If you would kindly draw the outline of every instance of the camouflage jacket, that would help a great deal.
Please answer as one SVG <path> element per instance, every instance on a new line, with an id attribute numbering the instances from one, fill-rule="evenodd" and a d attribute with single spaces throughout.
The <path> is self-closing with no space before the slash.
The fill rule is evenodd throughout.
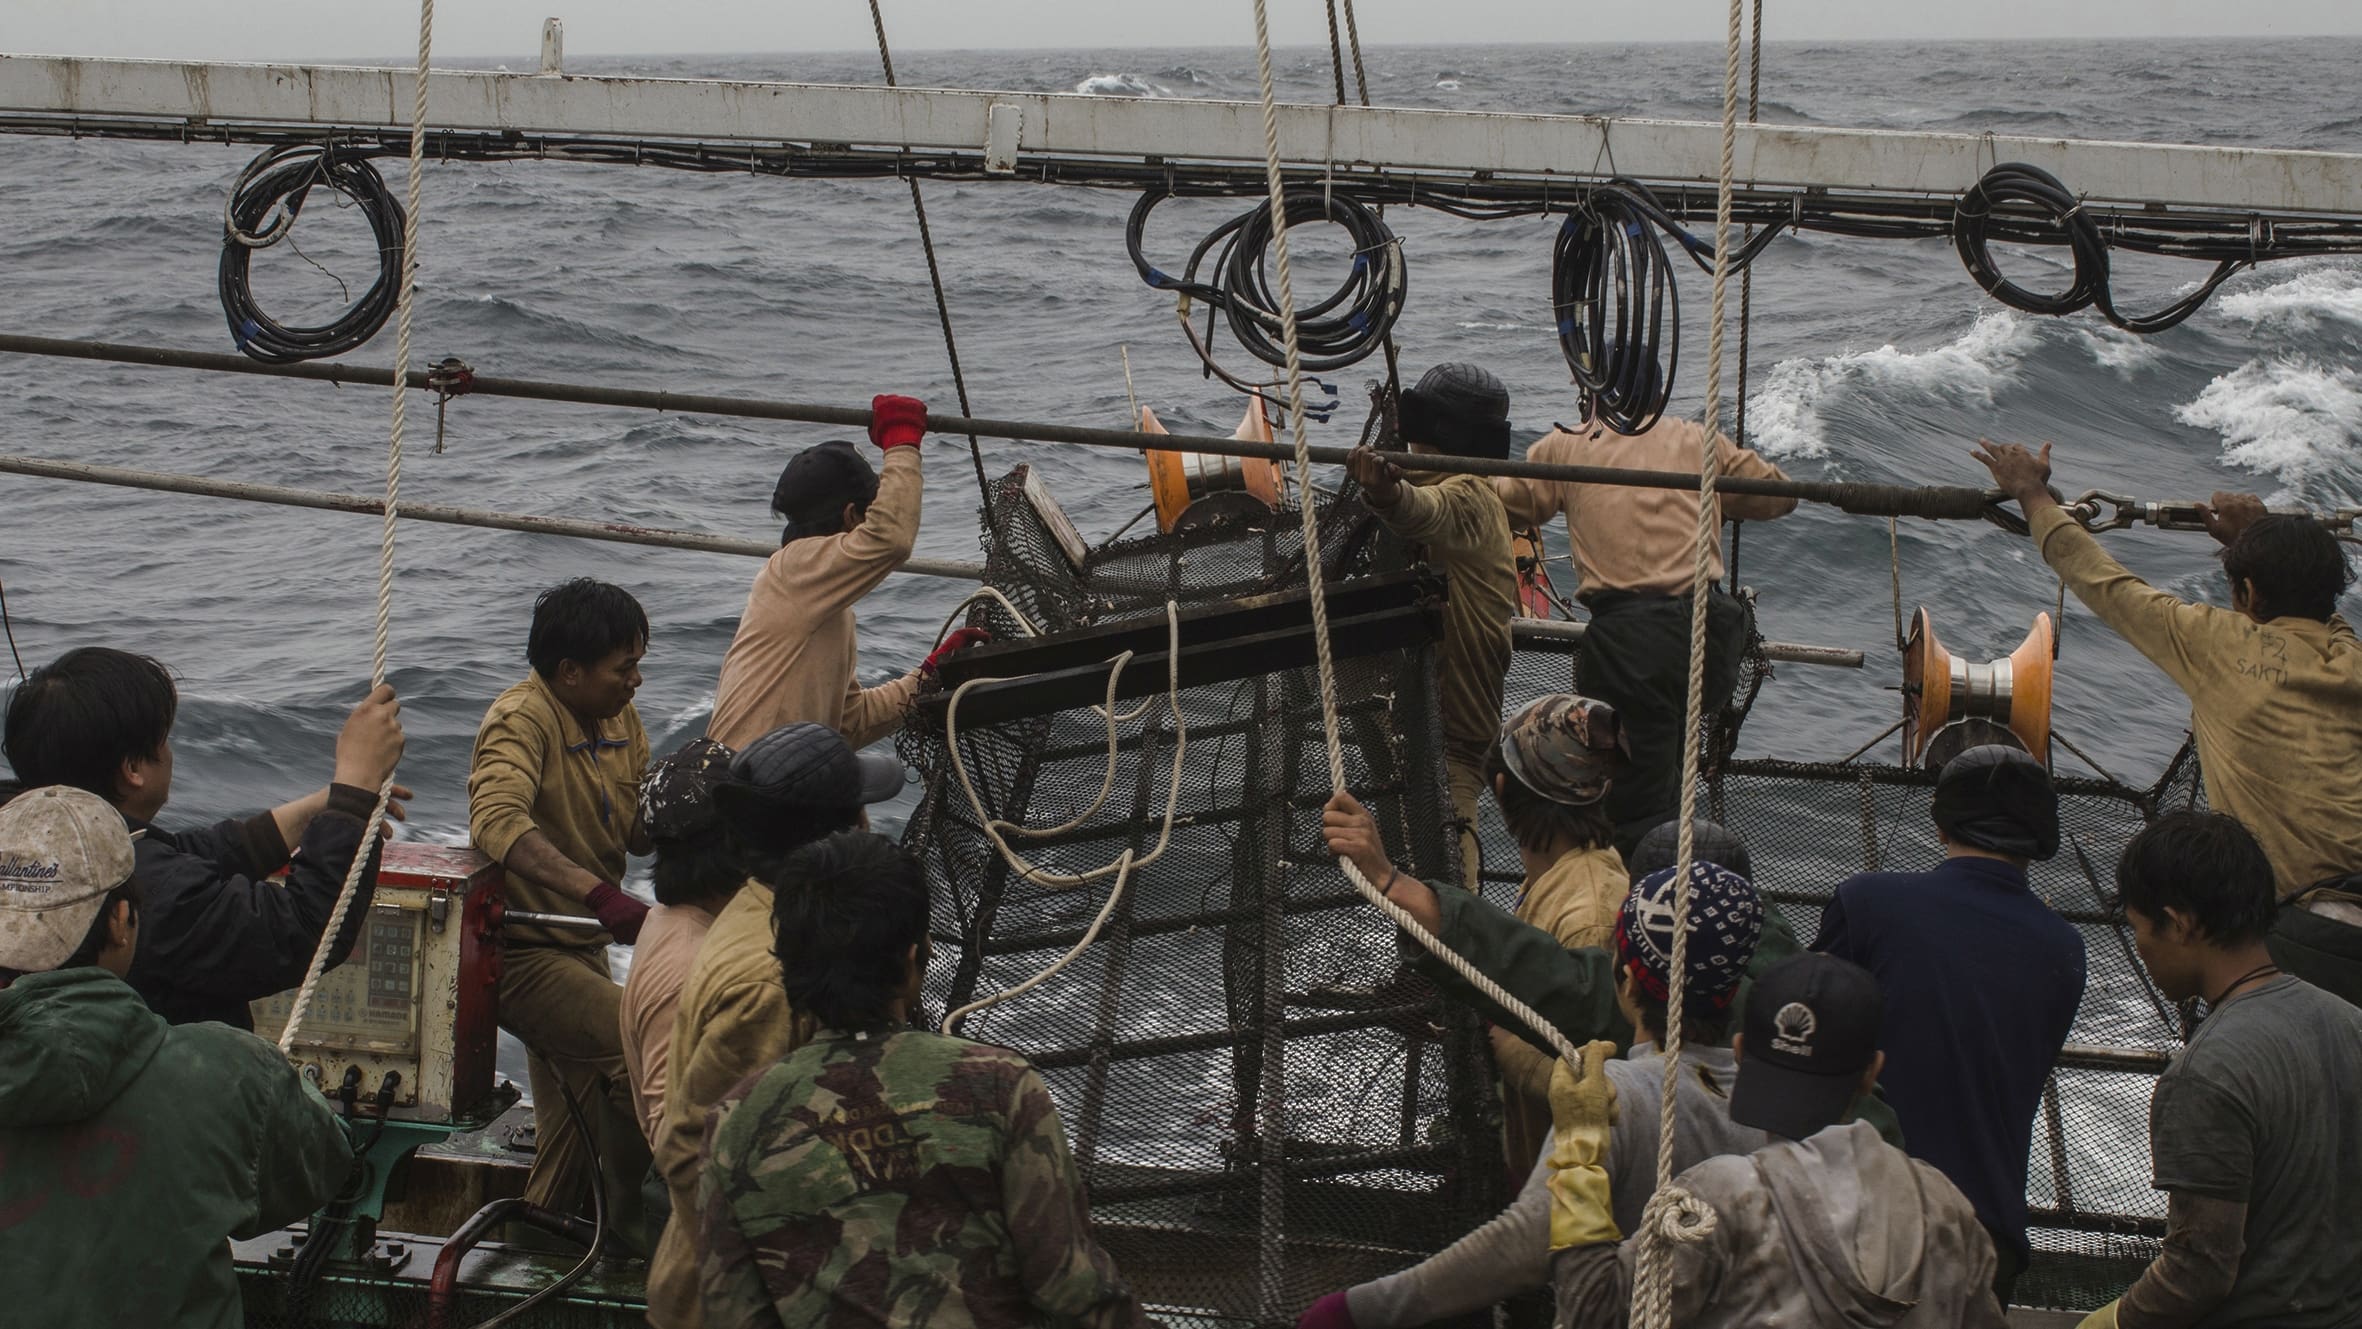
<path id="1" fill-rule="evenodd" d="M 1109 1256 L 1090 1235 L 1086 1205 L 1057 1111 L 1039 1075 L 1015 1052 L 920 1031 L 859 1035 L 828 1031 L 722 1097 L 710 1116 L 699 1200 L 704 1242 L 699 1279 L 706 1329 L 865 1325 L 911 1329 L 985 1329 L 1052 1324 L 1124 1329 L 1149 1324 Z"/>

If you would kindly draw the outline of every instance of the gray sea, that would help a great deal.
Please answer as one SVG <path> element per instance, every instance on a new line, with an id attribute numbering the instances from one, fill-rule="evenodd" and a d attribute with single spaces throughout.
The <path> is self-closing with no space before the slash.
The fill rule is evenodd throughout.
<path id="1" fill-rule="evenodd" d="M 1898 483 L 1982 483 L 1966 452 L 1977 437 L 2056 442 L 2059 485 L 2185 500 L 2232 488 L 2317 506 L 2362 501 L 2362 260 L 2282 263 L 2239 275 L 2183 327 L 2142 340 L 2086 316 L 2056 321 L 2004 311 L 1975 288 L 1945 243 L 1782 237 L 1755 264 L 1750 441 L 1797 477 Z M 955 404 L 906 192 L 898 182 L 795 181 L 611 167 L 451 163 L 427 170 L 418 355 L 462 357 L 486 374 L 860 404 L 884 390 Z M 10 477 L 0 559 L 16 646 L 28 666 L 89 642 L 152 653 L 172 665 L 183 688 L 171 819 L 212 817 L 284 799 L 327 779 L 334 733 L 368 671 L 378 526 L 364 519 Z M 2356 41 L 1770 45 L 1763 61 L 1764 117 L 1778 122 L 2362 150 Z M 1177 431 L 1229 433 L 1241 405 L 1199 373 L 1164 297 L 1141 286 L 1122 246 L 1128 194 L 997 182 L 926 187 L 976 412 L 1120 428 L 1132 392 Z M 743 559 L 411 524 L 401 531 L 391 671 L 405 703 L 413 835 L 463 839 L 469 741 L 486 702 L 521 674 L 532 597 L 560 579 L 589 574 L 631 587 L 655 624 L 639 708 L 659 751 L 700 732 L 753 565 Z M 17 332 L 230 351 L 214 285 L 225 190 L 250 154 L 240 149 L 0 137 L 0 306 Z M 472 398 L 451 408 L 446 451 L 433 455 L 433 412 L 412 401 L 407 498 L 771 537 L 766 497 L 784 459 L 832 430 Z M 5 451 L 361 493 L 382 486 L 387 404 L 383 391 L 22 358 L 0 380 Z M 1770 638 L 1867 650 L 1865 671 L 1783 666 L 1744 731 L 1745 754 L 1835 760 L 1897 715 L 1886 523 L 1813 509 L 1747 531 L 1741 562 Z M 1407 373 L 1448 358 L 1481 360 L 1511 384 L 1521 441 L 1577 413 L 1548 304 L 1551 220 L 1477 222 L 1395 208 L 1412 278 L 1399 334 Z M 1722 53 L 1704 45 L 1372 48 L 1375 100 L 1410 106 L 1712 119 Z M 2011 649 L 2057 588 L 2025 540 L 1986 525 L 1911 523 L 1899 540 L 1903 609 L 1927 603 L 1954 651 L 1980 661 Z M 903 83 L 1156 97 L 1252 98 L 1253 53 L 1229 49 L 901 54 Z M 2115 774 L 2145 785 L 2182 741 L 2187 708 L 2163 677 L 2070 603 L 2057 701 L 2058 728 Z M 294 240 L 260 260 L 258 289 L 282 318 L 319 317 L 368 277 L 358 216 L 314 202 Z M 1086 537 L 1112 534 L 1148 502 L 1142 462 L 1111 451 L 987 442 L 987 464 L 1040 466 Z M 962 585 L 900 576 L 862 606 L 864 674 L 882 679 L 919 659 Z M 877 82 L 868 53 L 574 60 L 573 72 Z M 963 442 L 930 442 L 922 555 L 977 558 L 976 496 Z M 2108 537 L 2123 559 L 2162 586 L 2219 601 L 2224 590 L 2204 536 L 2135 532 Z M 2160 304 L 2204 274 L 2202 265 L 2130 258 L 2118 264 L 2126 306 Z M 1707 283 L 1684 268 L 1686 335 L 1679 409 L 1701 407 Z M 1236 202 L 1160 210 L 1150 246 L 1171 265 Z M 1327 51 L 1281 51 L 1283 98 L 1330 98 Z M 1350 443 L 1360 412 L 1350 409 L 1314 441 Z M 388 364 L 391 329 L 350 360 Z M 1370 365 L 1336 376 L 1357 403 Z"/>

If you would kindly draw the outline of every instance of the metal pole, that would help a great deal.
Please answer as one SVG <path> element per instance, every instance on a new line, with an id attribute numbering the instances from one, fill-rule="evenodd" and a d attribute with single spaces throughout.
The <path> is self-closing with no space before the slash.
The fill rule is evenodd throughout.
<path id="1" fill-rule="evenodd" d="M 468 394 L 866 428 L 868 409 L 717 395 L 681 393 L 478 376 Z M 334 363 L 271 365 L 233 354 L 18 335 L 0 335 L 0 352 L 392 387 L 391 370 Z M 1982 519 L 2004 496 L 1997 490 L 1946 486 L 1908 487 L 1766 479 L 1725 475 L 1716 478 L 1717 491 L 1831 504 L 1847 511 L 1954 519 Z M 1008 439 L 1119 448 L 1131 451 L 1160 450 L 1293 461 L 1292 447 L 1208 436 L 1162 435 L 1079 426 L 929 414 L 930 430 Z M 1696 491 L 1698 474 L 1421 454 L 1385 454 L 1414 470 L 1649 488 Z M 1312 461 L 1342 466 L 1350 450 L 1337 447 L 1309 448 Z M 424 391 L 430 387 L 425 372 L 410 372 L 407 385 Z"/>
<path id="2" fill-rule="evenodd" d="M 223 480 L 33 457 L 0 455 L 0 473 L 5 473 L 357 514 L 383 515 L 382 497 Z M 404 502 L 399 519 L 766 558 L 777 551 L 776 543 L 607 521 L 598 521 Z M 913 558 L 897 569 L 903 573 L 973 581 L 983 580 L 984 570 L 978 563 Z"/>

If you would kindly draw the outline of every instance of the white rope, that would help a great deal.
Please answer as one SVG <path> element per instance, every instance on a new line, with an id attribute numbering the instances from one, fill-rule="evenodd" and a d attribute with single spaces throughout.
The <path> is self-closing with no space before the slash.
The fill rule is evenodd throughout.
<path id="1" fill-rule="evenodd" d="M 1333 791 L 1347 792 L 1316 512 L 1311 481 L 1300 347 L 1294 302 L 1265 0 L 1253 0 L 1266 156 L 1266 180 L 1273 235 L 1278 304 L 1286 356 L 1288 407 L 1303 536 L 1325 745 Z M 1578 1053 L 1570 1041 L 1549 1022 L 1437 938 L 1347 861 L 1339 860 L 1348 881 L 1371 904 L 1471 986 L 1530 1029 L 1571 1065 L 1579 1065 Z"/>
<path id="2" fill-rule="evenodd" d="M 396 363 L 392 398 L 371 671 L 371 691 L 385 682 L 389 645 L 397 514 L 405 422 L 406 378 L 410 365 L 422 191 L 423 151 L 435 0 L 421 0 L 418 46 L 408 159 L 407 200 L 397 318 Z M 395 778 L 390 772 L 381 786 L 336 903 L 292 1003 L 278 1046 L 283 1056 L 289 1053 L 353 904 L 391 798 Z"/>
<path id="3" fill-rule="evenodd" d="M 1717 194 L 1707 390 L 1701 444 L 1699 506 L 1695 533 L 1690 650 L 1674 902 L 1655 1189 L 1644 1212 L 1632 1300 L 1643 1329 L 1670 1329 L 1672 1288 L 1667 1266 L 1672 1243 L 1700 1241 L 1714 1230 L 1717 1218 L 1709 1206 L 1673 1183 L 1676 1109 L 1682 1047 L 1702 721 L 1709 599 L 1713 584 L 1709 557 L 1719 544 L 1720 518 L 1715 482 L 1720 460 L 1719 437 L 1739 96 L 1739 73 L 1744 0 L 1729 0 L 1721 153 Z"/>
<path id="4" fill-rule="evenodd" d="M 1119 762 L 1120 725 L 1144 717 L 1153 697 L 1128 713 L 1118 714 L 1115 704 L 1121 679 L 1136 653 L 1127 650 L 1112 660 L 1105 704 L 1094 708 L 1106 721 L 1108 747 L 1105 776 L 1099 795 L 1080 813 L 1055 827 L 1031 828 L 991 816 L 975 786 L 962 756 L 958 734 L 958 709 L 969 690 L 984 683 L 1006 680 L 976 676 L 962 683 L 948 699 L 945 712 L 946 744 L 957 780 L 980 826 L 1008 866 L 1027 882 L 1054 891 L 1072 889 L 1113 874 L 1114 880 L 1104 903 L 1082 937 L 1051 964 L 1017 984 L 948 1012 L 939 1029 L 948 1036 L 965 1017 L 1022 995 L 1057 975 L 1093 944 L 1124 893 L 1134 869 L 1155 863 L 1168 848 L 1176 819 L 1187 746 L 1187 723 L 1181 702 L 1179 609 L 1177 603 L 1168 599 L 1168 683 L 1166 697 L 1175 725 L 1175 742 L 1165 806 L 1156 843 L 1144 856 L 1128 846 L 1112 863 L 1079 874 L 1051 873 L 1023 858 L 1008 842 L 1006 836 L 1042 837 L 1064 833 L 1096 816 L 1110 797 Z M 969 598 L 997 598 L 1032 636 L 1031 624 L 997 591 L 987 587 Z"/>

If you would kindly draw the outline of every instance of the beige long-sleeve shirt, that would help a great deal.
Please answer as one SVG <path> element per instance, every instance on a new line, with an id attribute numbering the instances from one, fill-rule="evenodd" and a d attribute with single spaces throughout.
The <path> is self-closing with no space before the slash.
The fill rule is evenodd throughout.
<path id="1" fill-rule="evenodd" d="M 716 915 L 699 905 L 657 905 L 650 911 L 633 950 L 632 965 L 619 998 L 619 1018 L 624 1060 L 644 1134 L 653 1142 L 660 1128 L 669 1074 L 671 1045 L 681 992 Z"/>
<path id="2" fill-rule="evenodd" d="M 488 709 L 476 736 L 468 783 L 471 842 L 498 863 L 528 831 L 538 829 L 568 860 L 612 883 L 621 883 L 636 822 L 639 784 L 650 761 L 650 744 L 633 705 L 589 731 L 560 701 L 537 672 L 498 696 Z M 503 891 L 509 909 L 589 917 L 591 912 L 578 901 L 512 876 Z M 506 935 L 509 941 L 590 947 L 608 944 L 606 933 L 517 929 Z"/>
<path id="3" fill-rule="evenodd" d="M 1493 480 L 1513 528 L 1540 527 L 1563 513 L 1579 578 L 1578 596 L 1610 590 L 1660 595 L 1686 593 L 1692 585 L 1699 498 L 1695 491 L 1499 477 Z M 1642 435 L 1624 436 L 1597 424 L 1574 432 L 1556 431 L 1535 442 L 1526 453 L 1526 461 L 1698 474 L 1704 431 L 1700 422 L 1668 416 Z M 1718 433 L 1721 474 L 1766 479 L 1787 479 L 1777 467 Z M 1796 500 L 1724 494 L 1720 506 L 1726 520 L 1762 521 L 1784 516 L 1795 509 Z M 1724 568 L 1719 540 L 1710 554 L 1710 574 L 1719 580 Z"/>
<path id="4" fill-rule="evenodd" d="M 909 558 L 919 529 L 923 489 L 918 447 L 889 449 L 882 464 L 877 495 L 855 529 L 837 535 L 794 540 L 769 558 L 752 586 L 737 631 L 723 661 L 708 737 L 736 749 L 787 723 L 816 722 L 834 728 L 857 750 L 897 729 L 918 685 L 917 671 L 866 690 L 856 682 L 857 640 L 853 606 Z"/>
<path id="5" fill-rule="evenodd" d="M 2061 509 L 2052 505 L 2032 517 L 2032 534 L 2044 558 L 2081 602 L 2180 686 L 2192 703 L 2192 725 L 2209 805 L 2240 820 L 2257 839 L 2273 864 L 2283 899 L 2335 875 L 2362 870 L 2362 699 L 2362 646 L 2341 616 L 2322 622 L 2285 616 L 2260 625 L 2237 611 L 2184 601 L 2151 587 L 2125 569 Z"/>
<path id="6" fill-rule="evenodd" d="M 1414 474 L 1400 487 L 1393 507 L 1372 510 L 1393 533 L 1424 548 L 1427 560 L 1446 575 L 1449 591 L 1443 640 L 1437 648 L 1439 704 L 1447 761 L 1480 769 L 1491 746 L 1498 741 L 1504 679 L 1512 655 L 1511 619 L 1519 612 L 1514 554 L 1502 505 L 1486 479 L 1463 475 Z"/>
<path id="7" fill-rule="evenodd" d="M 670 1068 L 661 1120 L 652 1141 L 653 1160 L 672 1197 L 674 1220 L 668 1223 L 651 1258 L 646 1289 L 649 1322 L 661 1329 L 696 1329 L 701 1322 L 698 1285 L 697 1194 L 708 1113 L 736 1084 L 813 1039 L 817 1024 L 790 1009 L 774 948 L 772 888 L 750 880 L 714 919 L 681 991 L 670 1045 Z"/>

